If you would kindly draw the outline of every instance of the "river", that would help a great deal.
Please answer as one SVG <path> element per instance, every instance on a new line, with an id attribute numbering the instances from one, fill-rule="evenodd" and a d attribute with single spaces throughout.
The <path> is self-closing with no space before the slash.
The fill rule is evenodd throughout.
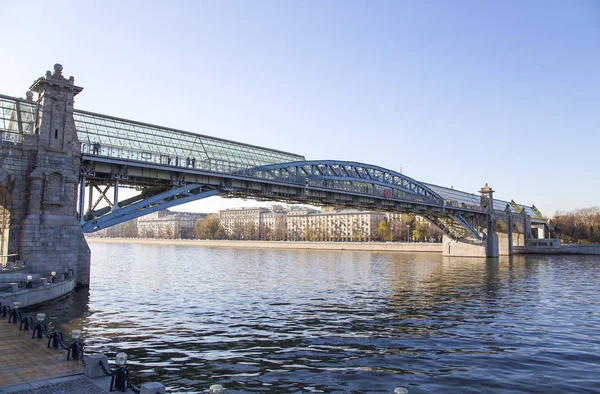
<path id="1" fill-rule="evenodd" d="M 119 351 L 127 352 L 134 383 L 161 381 L 172 392 L 205 392 L 211 384 L 220 383 L 231 393 L 392 393 L 395 387 L 406 387 L 410 393 L 600 393 L 600 256 L 519 256 L 496 259 L 444 258 L 440 254 L 372 252 L 243 249 L 185 246 L 92 243 L 91 289 L 77 291 L 67 298 L 36 308 L 50 314 L 50 326 L 68 333 L 75 328 L 83 329 L 87 352 L 103 352 L 111 358 Z"/>

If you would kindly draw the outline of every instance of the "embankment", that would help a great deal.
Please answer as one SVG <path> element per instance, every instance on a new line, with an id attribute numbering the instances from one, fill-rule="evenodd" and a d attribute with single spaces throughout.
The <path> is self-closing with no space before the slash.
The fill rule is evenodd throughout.
<path id="1" fill-rule="evenodd" d="M 408 243 L 386 242 L 303 242 L 281 241 L 241 241 L 219 240 L 192 240 L 170 239 L 152 239 L 130 238 L 102 238 L 88 237 L 87 241 L 91 243 L 118 243 L 125 244 L 132 243 L 158 245 L 173 245 L 207 247 L 265 248 L 280 249 L 327 250 L 377 251 L 441 253 L 442 247 L 440 243 Z"/>

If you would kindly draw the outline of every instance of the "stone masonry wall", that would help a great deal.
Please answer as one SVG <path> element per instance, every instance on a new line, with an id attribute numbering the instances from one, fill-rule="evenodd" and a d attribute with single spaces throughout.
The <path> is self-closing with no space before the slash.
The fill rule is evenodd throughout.
<path id="1" fill-rule="evenodd" d="M 9 253 L 15 253 L 31 268 L 31 272 L 47 276 L 51 271 L 64 272 L 72 268 L 79 285 L 89 285 L 90 252 L 77 219 L 76 208 L 81 154 L 73 117 L 73 97 L 83 89 L 75 86 L 73 78 L 66 79 L 62 75 L 62 66 L 55 65 L 53 74 L 49 71 L 32 85 L 31 89 L 39 94 L 38 103 L 40 107 L 35 134 L 25 134 L 23 144 L 2 143 L 0 154 L 0 183 L 11 194 L 10 219 Z"/>

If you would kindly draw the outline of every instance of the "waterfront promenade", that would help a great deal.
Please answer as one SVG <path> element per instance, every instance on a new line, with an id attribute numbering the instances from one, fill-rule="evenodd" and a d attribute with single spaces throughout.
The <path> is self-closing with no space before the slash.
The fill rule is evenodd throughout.
<path id="1" fill-rule="evenodd" d="M 340 242 L 278 241 L 208 240 L 168 239 L 126 238 L 104 238 L 88 237 L 87 242 L 95 243 L 132 244 L 185 246 L 206 247 L 241 248 L 288 249 L 302 250 L 361 251 L 388 252 L 431 253 L 442 253 L 442 243 L 423 243 L 385 242 Z M 514 254 L 573 255 L 600 255 L 600 245 L 562 245 L 554 247 L 515 247 Z"/>
<path id="2" fill-rule="evenodd" d="M 81 363 L 73 360 L 67 361 L 65 351 L 46 347 L 47 339 L 31 339 L 31 331 L 20 331 L 17 324 L 9 323 L 7 319 L 1 319 L 0 324 L 0 364 L 2 368 L 2 379 L 0 379 L 0 392 L 18 392 L 38 388 L 44 385 L 54 385 L 65 381 L 64 377 L 82 374 L 85 370 Z M 58 378 L 64 378 L 61 380 L 54 380 Z M 68 381 L 73 379 L 65 379 Z M 95 391 L 102 393 L 103 391 Z"/>
<path id="3" fill-rule="evenodd" d="M 357 251 L 411 252 L 442 253 L 442 248 L 441 243 L 410 243 L 388 242 L 318 242 L 300 241 L 296 242 L 292 241 L 264 241 L 198 240 L 176 239 L 120 238 L 105 238 L 87 237 L 86 240 L 92 243 L 103 243 L 126 244 L 135 243 L 139 244 L 156 245 L 193 246 L 237 248 L 293 249 L 306 250 L 334 250 Z"/>
<path id="4" fill-rule="evenodd" d="M 0 319 L 0 365 L 2 369 L 2 377 L 0 381 L 0 394 L 103 394 L 109 392 L 111 377 L 103 377 L 91 379 L 84 375 L 85 368 L 79 360 L 67 360 L 66 351 L 61 349 L 47 348 L 47 338 L 37 339 L 31 339 L 32 331 L 19 330 L 19 324 L 8 323 L 8 319 Z M 126 393 L 133 393 L 128 389 Z"/>

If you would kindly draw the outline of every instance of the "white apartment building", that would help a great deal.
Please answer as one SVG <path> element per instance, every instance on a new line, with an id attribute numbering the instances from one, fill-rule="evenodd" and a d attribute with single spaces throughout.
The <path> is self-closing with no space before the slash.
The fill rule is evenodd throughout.
<path id="1" fill-rule="evenodd" d="M 174 212 L 166 210 L 161 210 L 138 218 L 137 223 L 138 233 L 141 238 L 179 238 L 190 239 L 194 238 L 193 228 L 196 221 L 205 218 L 208 214 L 200 213 Z"/>

